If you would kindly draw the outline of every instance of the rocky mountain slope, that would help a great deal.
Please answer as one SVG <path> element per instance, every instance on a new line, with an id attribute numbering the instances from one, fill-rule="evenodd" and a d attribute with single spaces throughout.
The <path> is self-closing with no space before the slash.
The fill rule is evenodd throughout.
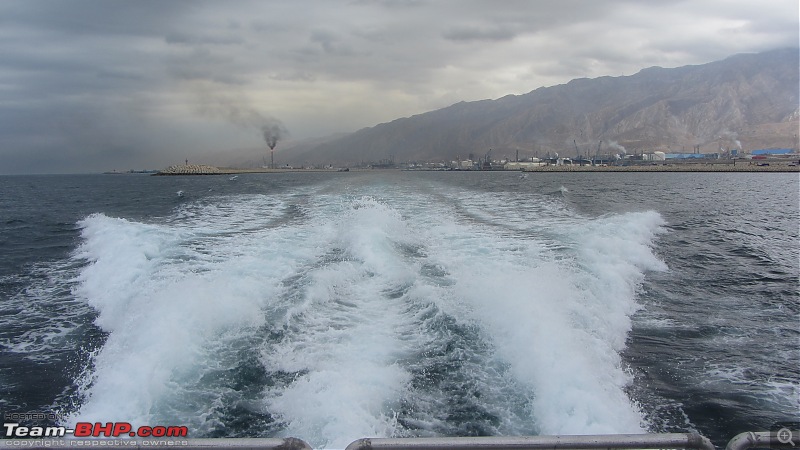
<path id="1" fill-rule="evenodd" d="M 720 148 L 733 149 L 741 146 L 746 149 L 796 146 L 798 129 L 799 75 L 798 48 L 754 54 L 742 54 L 708 64 L 667 69 L 656 67 L 645 69 L 632 76 L 577 79 L 562 85 L 537 89 L 527 94 L 473 102 L 461 102 L 446 108 L 366 128 L 337 139 L 288 153 L 284 156 L 295 163 L 348 164 L 393 159 L 397 162 L 466 159 L 471 154 L 482 157 L 491 147 L 493 156 L 543 156 L 554 151 L 566 156 L 594 154 L 601 140 L 601 153 L 618 152 L 623 146 L 628 154 L 645 151 L 692 152 L 698 145 L 701 152 L 714 152 Z"/>

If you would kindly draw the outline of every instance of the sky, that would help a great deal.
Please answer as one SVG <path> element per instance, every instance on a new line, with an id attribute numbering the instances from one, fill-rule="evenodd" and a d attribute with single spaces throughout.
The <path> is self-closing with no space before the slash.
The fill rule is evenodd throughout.
<path id="1" fill-rule="evenodd" d="M 201 163 L 204 155 L 266 146 L 262 126 L 277 134 L 276 153 L 306 139 L 347 132 L 444 107 L 457 102 L 499 98 L 568 82 L 574 78 L 630 75 L 650 66 L 673 67 L 711 62 L 736 54 L 799 46 L 798 0 L 378 0 L 185 1 L 181 0 L 1 0 L 0 5 L 0 174 L 53 173 L 84 173 L 110 170 L 157 169 L 186 161 Z"/>

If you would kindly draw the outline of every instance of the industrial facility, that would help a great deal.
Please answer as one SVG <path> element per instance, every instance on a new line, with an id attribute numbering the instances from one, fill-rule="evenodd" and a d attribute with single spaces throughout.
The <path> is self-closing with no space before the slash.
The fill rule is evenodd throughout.
<path id="1" fill-rule="evenodd" d="M 527 157 L 520 159 L 518 149 L 514 159 L 506 158 L 493 159 L 491 149 L 482 157 L 477 158 L 471 153 L 467 159 L 458 158 L 440 167 L 450 170 L 496 170 L 525 171 L 547 166 L 580 166 L 601 167 L 614 166 L 692 164 L 703 163 L 736 164 L 736 162 L 764 164 L 764 159 L 791 164 L 798 164 L 800 153 L 794 148 L 761 149 L 746 151 L 739 149 L 726 150 L 722 148 L 719 152 L 707 153 L 700 153 L 699 148 L 695 148 L 693 153 L 656 151 L 640 151 L 629 155 L 624 148 L 614 142 L 614 147 L 610 147 L 601 155 L 599 144 L 594 156 L 587 154 L 582 155 L 575 144 L 577 156 L 573 158 L 560 156 L 556 153 L 549 153 L 544 157 Z M 417 167 L 423 167 L 419 163 Z"/>

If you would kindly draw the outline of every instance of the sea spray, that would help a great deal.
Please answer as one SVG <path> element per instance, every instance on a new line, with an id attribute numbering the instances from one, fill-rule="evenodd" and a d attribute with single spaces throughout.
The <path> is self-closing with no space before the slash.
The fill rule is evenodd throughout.
<path id="1" fill-rule="evenodd" d="M 620 360 L 641 280 L 647 270 L 663 270 L 651 247 L 663 221 L 656 212 L 632 213 L 591 218 L 579 215 L 563 197 L 540 195 L 522 204 L 502 195 L 435 187 L 410 196 L 390 186 L 358 185 L 336 191 L 324 185 L 314 189 L 269 195 L 221 196 L 181 205 L 166 222 L 148 224 L 96 215 L 85 218 L 78 257 L 90 263 L 81 271 L 77 293 L 99 312 L 97 324 L 110 335 L 88 374 L 83 403 L 71 420 L 123 420 L 141 424 L 170 420 L 188 424 L 196 435 L 237 434 L 233 410 L 259 419 L 270 436 L 299 436 L 318 446 L 342 446 L 359 437 L 462 434 L 604 433 L 641 431 L 642 416 L 624 392 L 630 380 Z"/>
<path id="2" fill-rule="evenodd" d="M 300 374 L 289 386 L 266 393 L 267 408 L 286 422 L 288 435 L 302 436 L 314 445 L 326 447 L 344 447 L 356 436 L 391 436 L 397 432 L 395 418 L 399 400 L 409 379 L 408 372 L 397 362 L 414 342 L 404 342 L 403 335 L 414 337 L 414 325 L 403 312 L 403 289 L 415 280 L 396 249 L 409 235 L 397 212 L 371 198 L 353 199 L 331 222 L 327 256 L 315 267 L 304 271 L 302 284 L 297 285 L 299 300 L 304 307 L 294 311 L 286 327 L 296 331 L 277 343 L 270 343 L 265 347 L 262 358 L 268 370 Z"/>
<path id="3" fill-rule="evenodd" d="M 292 241 L 303 238 L 302 234 L 270 225 L 287 212 L 278 207 L 252 213 L 264 198 L 245 197 L 233 200 L 235 207 L 224 202 L 213 205 L 191 204 L 179 209 L 170 224 L 146 224 L 94 214 L 81 221 L 83 242 L 74 256 L 89 263 L 80 273 L 75 293 L 98 311 L 96 324 L 108 334 L 105 344 L 95 357 L 91 371 L 83 375 L 82 405 L 68 422 L 121 420 L 144 426 L 172 417 L 192 427 L 193 433 L 204 428 L 203 416 L 194 416 L 192 402 L 185 402 L 185 392 L 201 389 L 203 375 L 213 371 L 219 363 L 242 350 L 231 344 L 243 341 L 239 336 L 253 334 L 265 319 L 264 308 L 282 287 L 276 282 L 292 270 L 292 266 L 303 259 L 308 249 L 292 245 Z M 213 401 L 223 392 L 211 393 L 207 401 Z M 249 211 L 232 216 L 223 211 Z M 263 223 L 257 230 L 251 229 L 256 222 Z M 253 221 L 241 216 L 254 215 Z"/>
<path id="4" fill-rule="evenodd" d="M 460 192 L 452 201 L 463 204 L 469 221 L 462 224 L 444 224 L 442 236 L 430 236 L 433 242 L 448 242 L 435 250 L 438 263 L 457 280 L 453 290 L 457 305 L 447 306 L 458 318 L 479 323 L 494 344 L 498 355 L 511 366 L 517 380 L 531 390 L 533 397 L 533 419 L 543 434 L 642 432 L 642 417 L 623 391 L 630 379 L 622 365 L 619 356 L 630 328 L 630 316 L 636 309 L 636 290 L 646 270 L 664 270 L 664 264 L 653 256 L 650 246 L 663 221 L 656 213 L 629 214 L 596 219 L 581 218 L 570 212 L 564 217 L 561 207 L 540 201 L 533 209 L 538 213 L 535 222 L 521 221 L 519 206 L 503 207 L 503 198 L 478 196 L 463 197 Z M 505 239 L 499 237 L 502 230 L 513 235 Z M 567 218 L 572 225 L 564 227 Z M 484 203 L 495 205 L 491 210 Z M 482 217 L 475 223 L 473 217 Z"/>

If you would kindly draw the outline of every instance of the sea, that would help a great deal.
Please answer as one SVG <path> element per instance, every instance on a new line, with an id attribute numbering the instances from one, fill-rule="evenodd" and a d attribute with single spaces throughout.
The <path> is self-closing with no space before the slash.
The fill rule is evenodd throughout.
<path id="1" fill-rule="evenodd" d="M 39 424 L 125 421 L 137 426 L 184 425 L 192 437 L 297 437 L 317 448 L 341 448 L 362 437 L 500 436 L 664 432 L 699 432 L 721 447 L 737 433 L 768 429 L 778 422 L 800 421 L 800 180 L 796 173 L 589 173 L 425 172 L 378 170 L 362 171 L 154 177 L 140 174 L 0 176 L 0 414 L 49 413 Z"/>

